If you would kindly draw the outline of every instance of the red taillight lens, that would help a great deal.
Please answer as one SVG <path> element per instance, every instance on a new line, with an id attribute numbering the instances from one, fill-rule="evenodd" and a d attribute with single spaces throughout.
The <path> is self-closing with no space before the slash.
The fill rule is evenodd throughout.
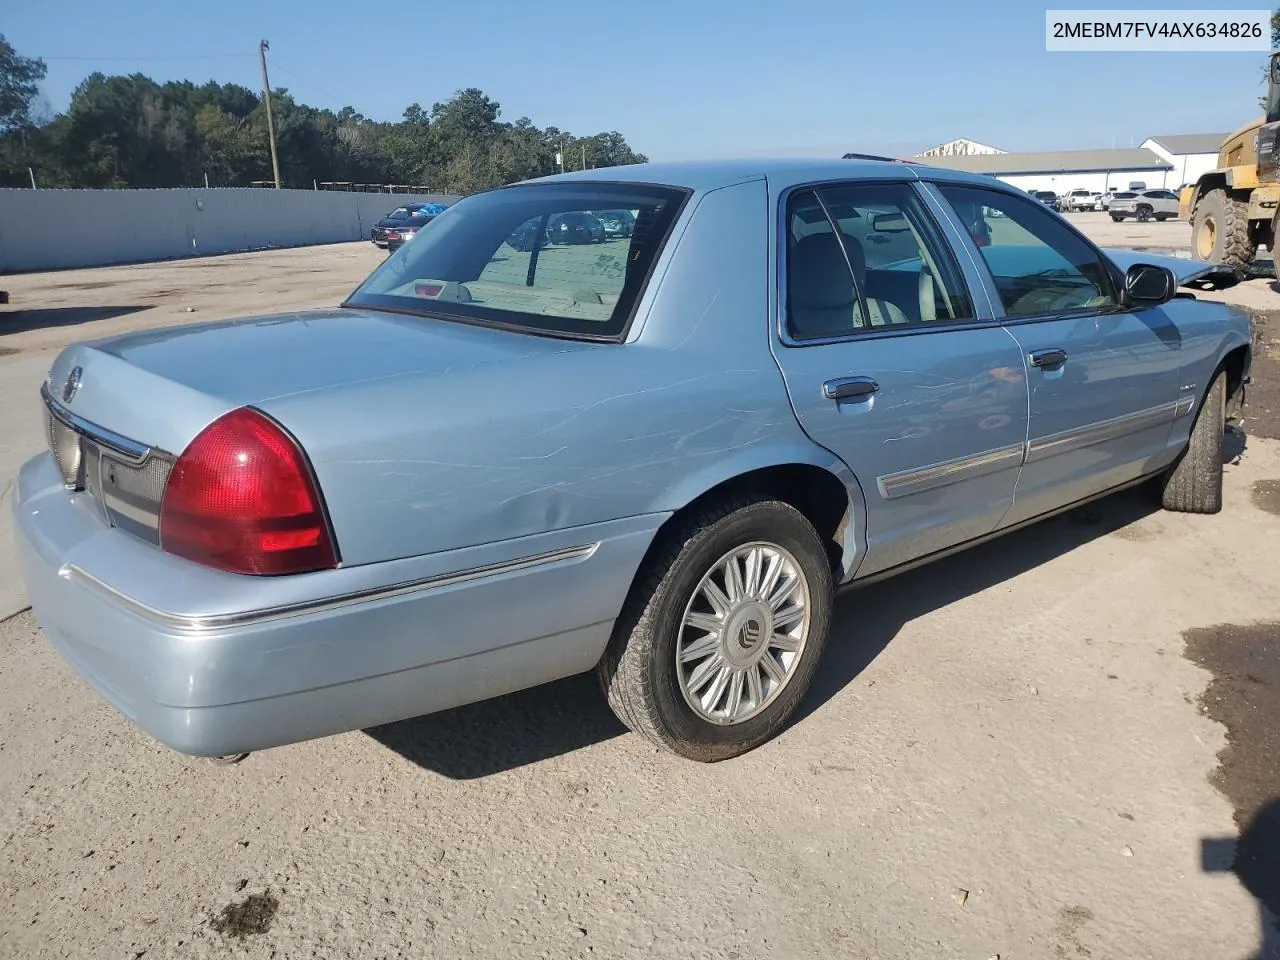
<path id="1" fill-rule="evenodd" d="M 325 518 L 320 496 L 299 445 L 276 422 L 253 410 L 241 407 L 214 421 L 197 436 L 177 460 L 164 491 L 160 521 L 160 545 L 165 551 L 201 564 L 234 573 L 268 575 L 300 573 L 336 567 L 336 550 Z"/>

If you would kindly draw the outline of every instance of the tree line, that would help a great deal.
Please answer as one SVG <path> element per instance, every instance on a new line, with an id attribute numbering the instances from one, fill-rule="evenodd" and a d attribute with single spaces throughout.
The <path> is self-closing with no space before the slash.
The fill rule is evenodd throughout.
<path id="1" fill-rule="evenodd" d="M 39 187 L 121 188 L 204 186 L 246 186 L 272 178 L 265 104 L 260 94 L 234 83 L 172 81 L 160 84 L 140 73 L 113 77 L 95 72 L 78 86 L 65 113 L 44 117 L 37 116 L 38 85 L 47 72 L 43 60 L 20 56 L 0 34 L 0 186 L 30 187 L 32 172 Z M 562 153 L 565 170 L 645 162 L 616 130 L 581 137 L 552 126 L 540 128 L 525 116 L 512 123 L 500 120 L 500 105 L 478 89 L 467 88 L 428 110 L 414 102 L 397 122 L 376 121 L 347 106 L 336 112 L 299 103 L 286 88 L 273 88 L 271 100 L 282 186 L 311 188 L 316 181 L 423 186 L 442 192 L 466 194 L 557 171 L 556 153 Z"/>

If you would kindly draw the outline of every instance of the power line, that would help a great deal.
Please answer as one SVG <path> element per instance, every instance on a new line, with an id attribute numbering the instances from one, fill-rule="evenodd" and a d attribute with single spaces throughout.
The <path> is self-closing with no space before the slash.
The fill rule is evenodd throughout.
<path id="1" fill-rule="evenodd" d="M 285 72 L 299 81 L 330 98 L 337 105 L 347 105 L 343 98 L 339 96 L 292 70 L 279 61 L 278 57 L 273 59 L 273 64 L 276 68 Z"/>
<path id="2" fill-rule="evenodd" d="M 250 54 L 212 54 L 208 55 L 179 55 L 140 56 L 39 56 L 34 58 L 43 61 L 126 61 L 143 62 L 189 60 L 245 59 L 254 56 Z"/>

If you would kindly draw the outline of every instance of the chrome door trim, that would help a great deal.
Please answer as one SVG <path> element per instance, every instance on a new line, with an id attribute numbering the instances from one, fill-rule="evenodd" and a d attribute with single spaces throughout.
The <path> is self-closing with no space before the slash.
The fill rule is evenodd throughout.
<path id="1" fill-rule="evenodd" d="M 395 598 L 411 593 L 454 586 L 486 578 L 521 572 L 551 564 L 590 558 L 601 544 L 597 542 L 530 556 L 511 561 L 357 590 L 342 594 L 269 607 L 215 614 L 184 614 L 161 610 L 125 594 L 72 562 L 61 566 L 59 576 L 79 582 L 128 608 L 131 612 L 163 627 L 188 632 L 201 632 L 252 625 L 282 619 L 336 610 L 355 605 Z"/>
<path id="2" fill-rule="evenodd" d="M 1089 424 L 1028 441 L 1026 463 L 1030 464 L 1163 424 L 1171 423 L 1177 416 L 1181 401 L 1166 403 L 1133 413 Z"/>
<path id="3" fill-rule="evenodd" d="M 968 456 L 882 476 L 877 478 L 877 487 L 882 498 L 890 500 L 950 485 L 993 473 L 1006 467 L 1020 464 L 1025 452 L 1025 444 L 1019 443 Z"/>

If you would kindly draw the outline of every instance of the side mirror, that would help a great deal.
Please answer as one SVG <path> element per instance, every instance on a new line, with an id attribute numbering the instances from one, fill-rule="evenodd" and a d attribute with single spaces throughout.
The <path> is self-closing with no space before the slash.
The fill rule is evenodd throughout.
<path id="1" fill-rule="evenodd" d="M 1174 298 L 1177 288 L 1176 278 L 1171 270 L 1165 267 L 1146 264 L 1136 264 L 1129 268 L 1125 276 L 1123 294 L 1126 305 L 1135 306 L 1150 306 L 1164 303 Z"/>

